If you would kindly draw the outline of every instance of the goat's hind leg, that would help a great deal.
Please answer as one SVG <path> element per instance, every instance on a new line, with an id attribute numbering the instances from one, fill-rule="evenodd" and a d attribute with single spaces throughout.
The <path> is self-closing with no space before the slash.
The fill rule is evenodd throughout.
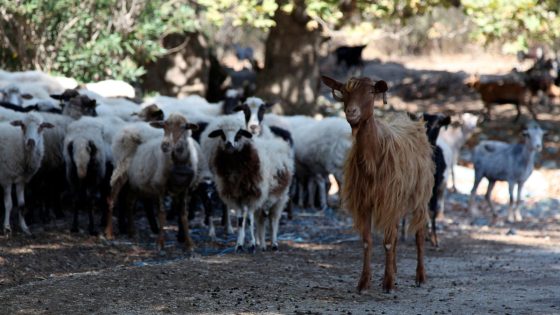
<path id="1" fill-rule="evenodd" d="M 524 183 L 522 182 L 518 182 L 517 191 L 517 199 L 515 205 L 514 218 L 516 222 L 518 222 L 522 221 L 522 216 L 520 211 L 521 195 L 522 190 Z"/>
<path id="2" fill-rule="evenodd" d="M 6 236 L 7 235 L 11 234 L 10 219 L 10 215 L 12 208 L 13 204 L 12 203 L 12 194 L 11 196 L 12 189 L 12 185 L 11 183 L 3 186 L 4 194 L 4 217 L 3 232 Z"/>
<path id="3" fill-rule="evenodd" d="M 487 191 L 485 195 L 485 198 L 491 210 L 492 216 L 492 224 L 495 224 L 497 220 L 497 214 L 494 206 L 491 199 L 491 194 L 495 185 L 495 181 L 494 180 L 490 180 L 488 186 Z"/>
<path id="4" fill-rule="evenodd" d="M 513 210 L 514 204 L 514 187 L 515 183 L 511 181 L 508 182 L 509 199 L 508 214 L 507 221 L 511 223 L 515 221 L 514 214 L 514 208 Z"/>
<path id="5" fill-rule="evenodd" d="M 424 232 L 425 226 L 421 225 L 416 233 L 417 260 L 416 279 L 416 285 L 419 286 L 426 282 L 426 277 L 424 265 Z"/>

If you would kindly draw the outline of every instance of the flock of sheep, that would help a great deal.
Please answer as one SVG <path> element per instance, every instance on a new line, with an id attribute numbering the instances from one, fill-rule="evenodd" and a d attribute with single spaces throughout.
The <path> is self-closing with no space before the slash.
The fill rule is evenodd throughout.
<path id="1" fill-rule="evenodd" d="M 272 106 L 258 97 L 243 98 L 235 89 L 227 92 L 226 99 L 218 103 L 210 103 L 197 95 L 179 99 L 160 95 L 136 104 L 132 87 L 120 81 L 109 81 L 77 87 L 76 81 L 52 77 L 37 71 L 9 73 L 0 71 L 0 181 L 4 194 L 4 234 L 11 234 L 12 186 L 16 188 L 18 225 L 23 233 L 31 234 L 24 215 L 27 208 L 35 216 L 61 215 L 62 200 L 69 201 L 74 212 L 72 231 L 79 231 L 79 212 L 87 211 L 89 218 L 88 233 L 97 234 L 96 209 L 100 210 L 105 237 L 113 238 L 113 214 L 118 214 L 120 233 L 134 234 L 134 204 L 142 204 L 153 232 L 158 233 L 157 248 L 163 250 L 169 203 L 178 216 L 179 238 L 189 252 L 195 246 L 189 235 L 189 213 L 198 204 L 204 208 L 210 236 L 215 238 L 216 203 L 222 203 L 224 232 L 233 233 L 229 210 L 235 210 L 238 215 L 236 250 L 267 250 L 266 231 L 268 225 L 271 250 L 278 250 L 279 221 L 283 210 L 291 211 L 292 201 L 300 206 L 326 208 L 330 174 L 341 188 L 342 204 L 354 214 L 354 222 L 364 238 L 364 258 L 369 256 L 372 225 L 385 232 L 385 252 L 392 257 L 388 264 L 395 264 L 396 234 L 402 220 L 411 212 L 409 230 L 417 233 L 418 259 L 417 280 L 419 284 L 425 281 L 422 258 L 424 230 L 429 213 L 432 219 L 432 243 L 437 246 L 435 218 L 443 211 L 447 179 L 450 174 L 455 184 L 453 167 L 457 162 L 460 148 L 475 131 L 478 116 L 463 113 L 455 124 L 445 115 L 396 115 L 385 122 L 373 118 L 373 98 L 388 91 L 385 82 L 366 79 L 352 79 L 344 84 L 323 76 L 323 81 L 331 88 L 335 99 L 344 102 L 346 118 L 332 117 L 319 120 L 306 116 L 282 116 L 265 112 Z M 511 199 L 509 220 L 521 220 L 518 205 L 523 184 L 532 171 L 536 152 L 542 148 L 542 131 L 536 124 L 527 129 L 525 144 L 510 144 L 494 141 L 481 142 L 474 150 L 475 182 L 468 207 L 475 213 L 474 196 L 480 180 L 485 176 L 491 182 L 486 196 L 493 211 L 489 196 L 496 181 L 509 181 Z M 394 288 L 394 268 L 386 265 L 385 290 Z M 365 263 L 359 289 L 369 288 L 369 263 Z M 517 205 L 513 205 L 513 188 L 516 183 L 518 187 Z M 366 98 L 365 107 L 348 106 Z M 32 197 L 32 204 L 26 205 L 26 192 Z"/>

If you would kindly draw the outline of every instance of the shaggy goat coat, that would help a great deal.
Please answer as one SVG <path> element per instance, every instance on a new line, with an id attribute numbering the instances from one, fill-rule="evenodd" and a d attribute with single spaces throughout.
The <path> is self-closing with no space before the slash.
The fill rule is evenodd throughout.
<path id="1" fill-rule="evenodd" d="M 415 232 L 427 222 L 428 216 L 427 207 L 431 196 L 434 179 L 434 166 L 431 147 L 425 134 L 425 130 L 422 122 L 412 122 L 405 114 L 390 116 L 386 121 L 376 120 L 373 124 L 373 130 L 359 130 L 355 137 L 344 167 L 344 180 L 342 190 L 343 203 L 353 216 L 355 227 L 361 232 L 364 228 L 366 212 L 372 212 L 373 224 L 374 228 L 380 231 L 387 232 L 393 227 L 410 211 L 412 218 L 409 227 L 410 233 Z"/>

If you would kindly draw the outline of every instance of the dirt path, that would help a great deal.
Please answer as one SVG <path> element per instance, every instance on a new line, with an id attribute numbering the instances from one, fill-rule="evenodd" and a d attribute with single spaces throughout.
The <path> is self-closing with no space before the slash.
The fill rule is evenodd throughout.
<path id="1" fill-rule="evenodd" d="M 360 272 L 361 246 L 351 231 L 347 220 L 339 220 L 331 216 L 313 216 L 310 226 L 298 226 L 302 223 L 309 223 L 310 217 L 301 216 L 284 227 L 284 238 L 296 231 L 312 240 L 319 235 L 332 235 L 330 239 L 323 237 L 324 242 L 309 242 L 297 237 L 281 244 L 281 251 L 252 254 L 230 254 L 157 260 L 157 258 L 139 263 L 110 266 L 94 271 L 53 275 L 41 281 L 36 280 L 9 287 L 0 291 L 0 314 L 80 314 L 87 313 L 110 314 L 194 313 L 285 313 L 308 314 L 322 313 L 345 314 L 446 314 L 544 314 L 560 313 L 560 250 L 557 245 L 560 240 L 560 228 L 555 224 L 540 223 L 515 225 L 514 235 L 506 235 L 510 227 L 472 227 L 455 210 L 442 234 L 442 248 L 437 250 L 428 246 L 426 266 L 429 278 L 428 284 L 420 288 L 414 287 L 415 251 L 412 240 L 400 244 L 398 252 L 398 265 L 397 290 L 391 294 L 382 293 L 379 285 L 382 277 L 382 250 L 377 236 L 373 260 L 374 279 L 372 289 L 367 293 L 359 296 L 355 289 Z M 120 248 L 100 244 L 93 252 L 103 255 Z M 317 223 L 323 223 L 321 231 L 316 230 Z"/>

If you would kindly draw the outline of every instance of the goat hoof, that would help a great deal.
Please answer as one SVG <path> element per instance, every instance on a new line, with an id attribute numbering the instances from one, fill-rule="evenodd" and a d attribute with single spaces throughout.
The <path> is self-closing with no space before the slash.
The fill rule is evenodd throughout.
<path id="1" fill-rule="evenodd" d="M 415 282 L 417 287 L 420 287 L 421 285 L 426 283 L 426 278 L 425 274 L 417 274 L 416 279 L 416 281 Z"/>
<path id="2" fill-rule="evenodd" d="M 11 236 L 12 232 L 10 227 L 4 227 L 3 230 L 3 235 L 8 236 L 8 237 Z"/>
<path id="3" fill-rule="evenodd" d="M 357 289 L 358 289 L 358 293 L 362 293 L 366 291 L 370 288 L 370 277 L 368 276 L 364 277 L 363 275 L 360 279 Z"/>
<path id="4" fill-rule="evenodd" d="M 237 245 L 236 248 L 236 253 L 243 253 L 244 251 L 243 246 L 241 245 Z"/>
<path id="5" fill-rule="evenodd" d="M 273 244 L 271 248 L 272 251 L 278 251 L 279 249 L 279 248 L 277 244 Z"/>

